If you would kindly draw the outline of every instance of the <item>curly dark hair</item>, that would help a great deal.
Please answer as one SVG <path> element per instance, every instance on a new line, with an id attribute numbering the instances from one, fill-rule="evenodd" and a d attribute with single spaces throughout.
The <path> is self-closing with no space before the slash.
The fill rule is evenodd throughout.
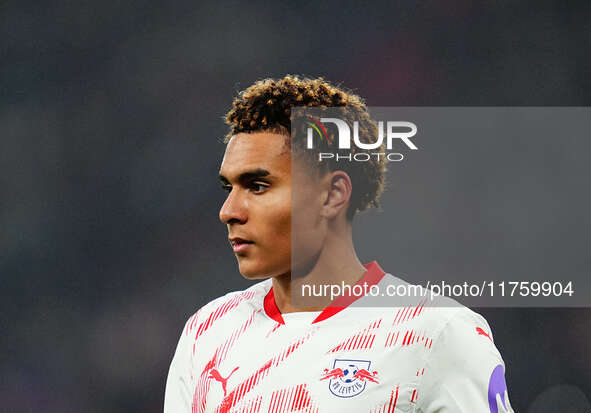
<path id="1" fill-rule="evenodd" d="M 360 96 L 332 84 L 320 77 L 314 79 L 289 75 L 281 79 L 265 79 L 258 81 L 238 94 L 231 109 L 226 115 L 226 123 L 231 127 L 223 142 L 227 143 L 233 135 L 240 133 L 250 133 L 264 131 L 278 133 L 290 138 L 292 108 L 299 107 L 330 108 L 343 108 L 345 121 L 351 125 L 355 119 L 358 123 L 360 140 L 365 143 L 376 142 L 378 134 L 377 126 L 370 118 L 367 107 Z M 319 173 L 338 170 L 346 172 L 351 179 L 353 188 L 346 218 L 351 220 L 357 211 L 363 211 L 369 206 L 379 207 L 378 199 L 384 188 L 385 176 L 385 161 L 383 157 L 372 158 L 364 162 L 338 162 L 330 159 L 320 162 L 310 155 L 311 151 L 304 151 L 304 140 L 298 139 L 299 144 L 293 145 L 309 162 L 313 163 Z M 326 142 L 327 148 L 338 151 L 334 134 L 330 134 Z M 358 148 L 352 148 L 348 153 L 369 152 Z"/>

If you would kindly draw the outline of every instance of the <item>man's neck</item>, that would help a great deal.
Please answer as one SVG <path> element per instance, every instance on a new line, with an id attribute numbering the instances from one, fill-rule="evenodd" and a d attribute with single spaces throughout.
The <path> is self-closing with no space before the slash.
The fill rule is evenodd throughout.
<path id="1" fill-rule="evenodd" d="M 324 294 L 320 297 L 315 297 L 312 302 L 309 297 L 302 297 L 303 285 L 315 286 L 317 288 L 311 291 L 318 291 L 325 285 L 335 284 L 352 286 L 360 280 L 366 270 L 356 255 L 351 236 L 339 236 L 334 236 L 327 239 L 324 246 L 312 268 L 304 274 L 299 275 L 296 279 L 292 279 L 292 272 L 272 278 L 275 301 L 281 313 L 309 311 L 321 311 L 330 304 L 331 300 L 329 288 L 328 295 Z"/>

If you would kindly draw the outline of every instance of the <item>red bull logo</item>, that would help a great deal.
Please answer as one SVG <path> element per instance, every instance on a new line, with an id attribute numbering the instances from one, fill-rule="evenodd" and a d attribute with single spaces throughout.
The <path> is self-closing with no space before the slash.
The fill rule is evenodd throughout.
<path id="1" fill-rule="evenodd" d="M 320 379 L 321 381 L 325 380 L 329 380 L 329 389 L 335 396 L 347 398 L 356 396 L 364 390 L 368 382 L 375 383 L 379 383 L 377 371 L 370 371 L 371 362 L 364 360 L 351 360 L 335 359 L 332 369 L 325 369 Z"/>

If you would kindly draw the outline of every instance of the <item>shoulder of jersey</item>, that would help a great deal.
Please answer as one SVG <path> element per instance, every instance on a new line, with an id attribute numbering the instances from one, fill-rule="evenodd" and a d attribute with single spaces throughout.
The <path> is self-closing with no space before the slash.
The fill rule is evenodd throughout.
<path id="1" fill-rule="evenodd" d="M 213 318 L 218 318 L 225 314 L 239 307 L 249 307 L 253 309 L 262 309 L 264 297 L 268 292 L 272 284 L 271 278 L 266 280 L 259 282 L 244 290 L 230 292 L 211 301 L 203 306 L 188 319 L 186 328 L 191 329 L 196 325 L 198 320 L 209 320 Z"/>
<path id="2" fill-rule="evenodd" d="M 406 296 L 397 296 L 381 295 L 377 297 L 366 296 L 356 302 L 354 306 L 361 309 L 366 306 L 367 311 L 380 312 L 394 314 L 394 323 L 399 324 L 403 323 L 416 328 L 427 327 L 431 329 L 441 330 L 451 323 L 465 322 L 469 320 L 482 330 L 490 332 L 488 325 L 482 316 L 453 299 L 445 296 L 436 296 L 431 298 L 430 291 L 419 285 L 412 284 L 387 272 L 378 285 L 380 292 L 386 292 L 388 286 L 398 287 L 398 291 L 414 291 Z"/>

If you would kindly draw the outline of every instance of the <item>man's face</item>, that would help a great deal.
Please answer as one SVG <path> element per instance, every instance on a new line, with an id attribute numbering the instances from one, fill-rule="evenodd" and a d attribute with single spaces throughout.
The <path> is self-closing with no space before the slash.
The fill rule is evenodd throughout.
<path id="1" fill-rule="evenodd" d="M 290 153 L 285 144 L 285 135 L 261 132 L 248 134 L 243 133 L 233 136 L 227 145 L 220 171 L 220 178 L 224 187 L 229 193 L 219 213 L 220 220 L 227 225 L 230 244 L 238 260 L 240 272 L 247 278 L 262 278 L 288 273 L 290 265 L 290 236 L 291 226 L 290 203 L 291 178 L 290 169 Z"/>
<path id="2" fill-rule="evenodd" d="M 289 273 L 291 262 L 292 205 L 298 213 L 296 218 L 299 233 L 306 235 L 296 238 L 296 244 L 305 243 L 305 250 L 318 251 L 323 240 L 323 226 L 319 224 L 323 193 L 321 183 L 307 172 L 307 168 L 298 161 L 293 162 L 294 172 L 292 177 L 292 165 L 288 141 L 284 135 L 266 132 L 242 133 L 233 136 L 227 145 L 220 171 L 220 178 L 224 187 L 228 192 L 228 196 L 219 213 L 220 220 L 227 225 L 230 243 L 238 261 L 241 274 L 247 278 L 267 278 Z M 292 181 L 297 188 L 296 197 L 292 197 Z"/>

